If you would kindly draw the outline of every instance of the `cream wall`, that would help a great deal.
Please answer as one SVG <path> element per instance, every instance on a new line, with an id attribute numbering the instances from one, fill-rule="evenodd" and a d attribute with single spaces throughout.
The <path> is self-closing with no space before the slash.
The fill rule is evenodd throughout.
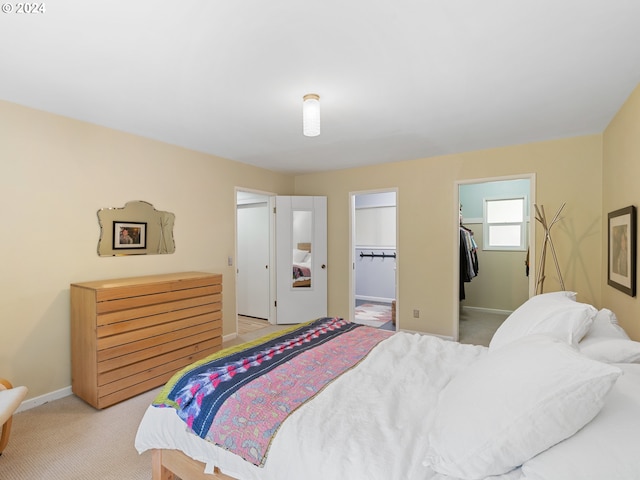
<path id="1" fill-rule="evenodd" d="M 634 339 L 640 340 L 640 303 L 637 296 L 631 297 L 615 289 L 607 284 L 607 258 L 606 254 L 607 244 L 608 213 L 612 211 L 632 205 L 640 208 L 640 87 L 638 85 L 610 123 L 603 136 L 603 183 L 604 195 L 603 199 L 602 238 L 603 249 L 602 266 L 603 274 L 601 278 L 603 305 L 616 313 L 620 323 Z"/>
<path id="2" fill-rule="evenodd" d="M 0 157 L 2 164 L 0 179 L 0 202 L 2 209 L 0 296 L 0 375 L 18 384 L 28 384 L 31 398 L 70 386 L 69 284 L 73 282 L 191 270 L 200 270 L 223 273 L 224 289 L 223 312 L 225 334 L 235 332 L 235 291 L 233 267 L 227 266 L 227 257 L 235 257 L 235 186 L 290 195 L 293 189 L 292 177 L 199 153 L 181 148 L 0 101 Z M 175 213 L 176 254 L 124 257 L 98 257 L 96 252 L 99 232 L 96 210 L 105 207 L 122 207 L 129 200 L 146 200 L 159 209 Z"/>
<path id="3" fill-rule="evenodd" d="M 567 288 L 579 292 L 579 300 L 613 309 L 632 336 L 640 340 L 639 302 L 606 285 L 606 212 L 637 202 L 640 193 L 635 180 L 640 173 L 640 91 L 636 90 L 603 134 L 366 167 L 291 177 L 0 101 L 0 198 L 3 208 L 1 296 L 0 375 L 30 386 L 30 398 L 70 386 L 69 321 L 69 284 L 77 281 L 188 270 L 218 271 L 224 275 L 224 334 L 235 332 L 235 294 L 232 268 L 227 266 L 227 256 L 234 256 L 234 186 L 283 194 L 322 195 L 328 196 L 329 314 L 347 316 L 349 312 L 349 192 L 398 187 L 398 315 L 401 328 L 450 336 L 455 334 L 456 283 L 456 181 L 527 174 L 536 174 L 536 202 L 551 212 L 566 202 L 562 221 L 554 228 L 553 237 Z M 99 231 L 96 214 L 98 208 L 123 206 L 128 200 L 147 200 L 159 209 L 176 213 L 175 255 L 99 258 L 96 253 Z M 545 291 L 560 289 L 549 268 Z M 542 233 L 536 222 L 537 246 L 542 244 Z M 411 310 L 420 309 L 422 318 L 412 319 Z"/>
<path id="4" fill-rule="evenodd" d="M 456 321 L 457 274 L 454 270 L 457 241 L 456 181 L 536 173 L 536 202 L 553 212 L 565 201 L 564 220 L 554 228 L 553 237 L 566 288 L 579 292 L 579 301 L 600 304 L 602 234 L 602 186 L 601 181 L 602 135 L 593 135 L 574 138 L 359 168 L 297 176 L 295 180 L 295 194 L 324 195 L 328 196 L 328 233 L 329 315 L 348 316 L 349 310 L 349 192 L 397 187 L 399 233 L 398 254 L 398 315 L 400 328 L 454 337 L 457 330 Z M 559 284 L 548 269 L 545 291 L 559 290 Z M 538 247 L 543 243 L 540 228 L 536 225 Z M 413 309 L 420 309 L 420 319 L 413 319 Z"/>

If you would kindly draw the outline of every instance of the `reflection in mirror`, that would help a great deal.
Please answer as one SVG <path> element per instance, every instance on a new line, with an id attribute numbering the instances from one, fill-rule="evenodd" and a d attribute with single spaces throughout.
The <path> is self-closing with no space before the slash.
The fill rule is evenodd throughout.
<path id="1" fill-rule="evenodd" d="M 101 232 L 98 247 L 98 255 L 105 256 L 137 255 L 144 254 L 167 254 L 175 252 L 175 245 L 173 237 L 173 229 L 175 218 L 173 213 L 156 210 L 151 203 L 143 201 L 132 201 L 126 203 L 123 208 L 102 208 L 97 213 Z"/>
<path id="2" fill-rule="evenodd" d="M 310 288 L 312 279 L 312 246 L 311 242 L 312 236 L 312 211 L 308 210 L 294 210 L 292 213 L 292 245 L 294 245 L 293 252 L 293 281 L 292 286 L 295 288 Z"/>

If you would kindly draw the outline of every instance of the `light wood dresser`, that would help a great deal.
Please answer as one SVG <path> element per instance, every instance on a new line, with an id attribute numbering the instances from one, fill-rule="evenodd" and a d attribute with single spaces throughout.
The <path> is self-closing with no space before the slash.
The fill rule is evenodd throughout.
<path id="1" fill-rule="evenodd" d="M 75 283 L 70 286 L 72 385 L 72 392 L 99 410 L 164 384 L 179 369 L 220 349 L 222 344 L 222 275 L 199 272 L 179 273 Z"/>

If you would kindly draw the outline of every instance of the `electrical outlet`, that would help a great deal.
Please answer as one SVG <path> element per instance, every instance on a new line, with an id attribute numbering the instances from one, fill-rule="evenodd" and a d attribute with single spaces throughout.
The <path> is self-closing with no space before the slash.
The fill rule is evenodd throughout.
<path id="1" fill-rule="evenodd" d="M 413 312 L 413 317 L 415 318 L 419 318 L 420 314 L 420 311 L 418 309 L 414 309 Z"/>

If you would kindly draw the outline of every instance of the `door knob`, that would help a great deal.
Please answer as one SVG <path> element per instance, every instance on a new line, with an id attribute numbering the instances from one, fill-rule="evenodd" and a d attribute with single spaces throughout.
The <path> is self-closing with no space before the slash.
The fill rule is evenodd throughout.
<path id="1" fill-rule="evenodd" d="M 324 269 L 326 269 L 326 265 L 324 264 L 322 264 L 321 268 Z"/>

